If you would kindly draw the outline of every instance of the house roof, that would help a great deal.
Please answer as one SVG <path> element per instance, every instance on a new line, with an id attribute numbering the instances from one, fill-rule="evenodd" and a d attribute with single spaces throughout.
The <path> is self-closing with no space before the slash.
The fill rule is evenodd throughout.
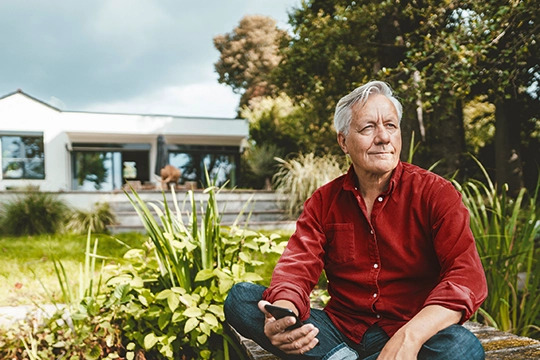
<path id="1" fill-rule="evenodd" d="M 32 100 L 42 104 L 48 107 L 57 111 L 61 112 L 62 110 L 59 109 L 41 100 L 26 93 L 21 89 L 20 88 L 13 92 L 12 92 L 0 97 L 0 100 L 7 98 L 16 94 L 21 94 Z"/>
<path id="2" fill-rule="evenodd" d="M 21 94 L 30 99 L 48 107 L 59 112 L 68 113 L 76 113 L 97 114 L 120 115 L 133 115 L 138 116 L 161 117 L 169 117 L 183 119 L 196 119 L 227 120 L 239 120 L 243 121 L 246 119 L 236 118 L 210 117 L 194 116 L 181 116 L 177 115 L 157 114 L 126 113 L 122 113 L 91 111 L 64 110 L 58 108 L 51 105 L 46 102 L 35 97 L 30 95 L 19 88 L 15 91 L 7 94 L 3 96 L 0 96 L 0 100 L 7 98 L 16 94 Z"/>

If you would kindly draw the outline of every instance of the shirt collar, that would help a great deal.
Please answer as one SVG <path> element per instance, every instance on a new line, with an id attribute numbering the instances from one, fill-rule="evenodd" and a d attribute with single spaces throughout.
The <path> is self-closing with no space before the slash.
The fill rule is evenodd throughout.
<path id="1" fill-rule="evenodd" d="M 389 184 L 388 189 L 383 195 L 386 195 L 392 193 L 401 178 L 403 171 L 403 165 L 401 161 L 399 161 L 391 176 Z M 356 178 L 353 165 L 351 165 L 345 177 L 343 185 L 343 189 L 350 191 L 357 189 Z"/>

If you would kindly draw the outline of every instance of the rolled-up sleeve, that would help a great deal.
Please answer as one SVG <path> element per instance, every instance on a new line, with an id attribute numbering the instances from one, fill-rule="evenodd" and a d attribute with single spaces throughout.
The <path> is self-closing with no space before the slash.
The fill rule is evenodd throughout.
<path id="1" fill-rule="evenodd" d="M 440 280 L 425 301 L 424 306 L 431 305 L 439 305 L 452 310 L 463 312 L 461 322 L 468 320 L 480 306 L 487 296 L 488 290 L 484 271 L 470 227 L 469 214 L 461 199 L 461 194 L 450 184 L 446 184 L 430 199 L 432 231 L 432 240 L 437 257 L 441 267 Z"/>

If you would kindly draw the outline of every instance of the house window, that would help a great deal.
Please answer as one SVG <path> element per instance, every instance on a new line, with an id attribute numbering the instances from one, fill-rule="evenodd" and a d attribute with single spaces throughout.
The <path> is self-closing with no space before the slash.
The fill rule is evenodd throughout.
<path id="1" fill-rule="evenodd" d="M 205 169 L 207 170 L 210 178 L 217 186 L 221 186 L 225 184 L 230 188 L 237 186 L 237 174 L 240 154 L 238 147 L 224 146 L 184 145 L 173 145 L 168 146 L 170 164 L 180 169 L 181 173 L 180 184 L 189 181 L 195 181 L 207 188 Z"/>
<path id="2" fill-rule="evenodd" d="M 0 146 L 2 153 L 1 157 L 2 175 L 3 179 L 45 179 L 43 133 L 8 133 L 2 132 L 0 135 Z"/>
<path id="3" fill-rule="evenodd" d="M 72 143 L 72 190 L 93 191 L 97 190 L 108 191 L 121 188 L 125 181 L 129 180 L 143 183 L 149 181 L 149 156 L 150 144 L 105 144 L 83 143 Z"/>

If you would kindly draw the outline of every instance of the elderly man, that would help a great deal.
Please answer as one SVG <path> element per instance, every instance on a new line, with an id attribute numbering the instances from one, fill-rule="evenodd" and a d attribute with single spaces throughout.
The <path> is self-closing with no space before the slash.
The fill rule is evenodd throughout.
<path id="1" fill-rule="evenodd" d="M 402 107 L 386 83 L 373 81 L 358 88 L 340 100 L 336 108 L 334 120 L 338 141 L 344 153 L 350 156 L 352 165 L 348 173 L 319 188 L 306 202 L 295 231 L 274 270 L 269 288 L 241 282 L 232 288 L 225 304 L 226 319 L 236 330 L 278 356 L 287 359 L 484 359 L 484 351 L 476 337 L 461 325 L 477 310 L 487 295 L 486 279 L 469 226 L 469 216 L 459 194 L 448 181 L 430 172 L 400 161 Z M 331 299 L 324 310 L 310 308 L 309 294 L 317 282 L 323 269 L 326 273 Z M 267 303 L 287 308 L 298 315 L 304 325 L 293 329 L 289 327 L 297 321 L 292 315 L 277 319 L 266 310 Z"/>

